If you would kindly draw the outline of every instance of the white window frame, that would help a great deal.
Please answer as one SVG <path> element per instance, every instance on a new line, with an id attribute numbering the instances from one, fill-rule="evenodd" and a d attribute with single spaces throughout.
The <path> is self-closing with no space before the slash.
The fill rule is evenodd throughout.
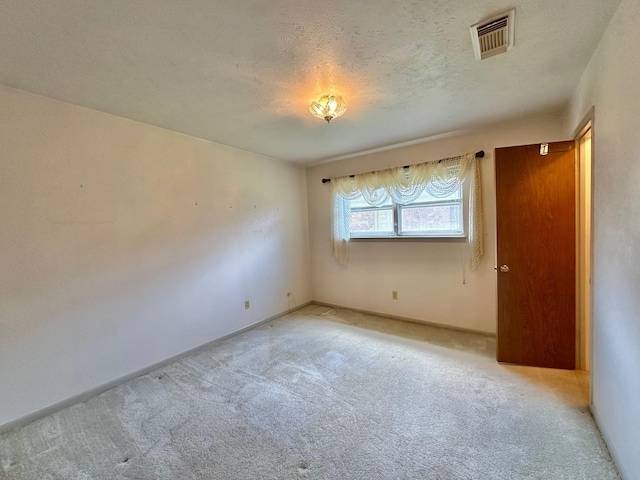
<path id="1" fill-rule="evenodd" d="M 368 212 L 391 211 L 393 220 L 393 231 L 391 232 L 378 231 L 368 232 L 350 232 L 350 238 L 387 238 L 395 236 L 397 221 L 396 205 L 394 201 L 391 205 L 387 205 L 379 207 L 372 206 L 351 208 L 351 212 Z"/>
<path id="2" fill-rule="evenodd" d="M 468 223 L 469 191 L 468 182 L 465 181 L 460 187 L 462 193 L 461 200 L 441 199 L 425 202 L 413 202 L 406 205 L 400 205 L 393 201 L 391 206 L 376 207 L 372 206 L 351 208 L 351 212 L 364 211 L 379 211 L 383 209 L 390 209 L 393 214 L 393 232 L 389 233 L 383 232 L 350 232 L 350 238 L 354 240 L 363 239 L 417 239 L 421 238 L 425 239 L 444 238 L 466 238 L 468 230 Z M 460 212 L 462 229 L 461 233 L 449 230 L 445 231 L 427 231 L 404 233 L 402 232 L 401 217 L 401 210 L 413 208 L 426 205 L 456 205 L 458 203 L 461 207 Z"/>

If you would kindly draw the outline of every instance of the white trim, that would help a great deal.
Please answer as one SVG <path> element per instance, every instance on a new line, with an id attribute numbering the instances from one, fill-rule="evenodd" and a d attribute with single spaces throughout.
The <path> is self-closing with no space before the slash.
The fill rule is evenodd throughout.
<path id="1" fill-rule="evenodd" d="M 595 106 L 592 106 L 577 127 L 573 132 L 572 137 L 575 141 L 579 139 L 588 131 L 586 130 L 592 129 L 592 135 L 593 137 L 593 132 L 595 117 Z"/>
<path id="2" fill-rule="evenodd" d="M 389 318 L 402 321 L 421 324 L 433 327 L 462 332 L 482 335 L 488 337 L 495 338 L 497 334 L 489 332 L 471 329 L 422 320 L 409 317 L 400 316 L 384 313 L 355 308 L 353 307 L 334 304 L 326 302 L 313 300 L 311 303 L 314 305 L 324 306 L 339 309 L 349 310 L 354 312 Z"/>
<path id="3" fill-rule="evenodd" d="M 594 383 L 593 379 L 594 363 L 593 350 L 594 336 L 594 313 L 593 302 L 595 287 L 595 283 L 594 240 L 594 217 L 595 181 L 595 169 L 594 169 L 596 157 L 595 144 L 596 121 L 595 120 L 595 106 L 592 106 L 574 131 L 572 137 L 577 143 L 590 129 L 591 133 L 591 180 L 591 221 L 590 244 L 591 257 L 590 261 L 591 265 L 591 280 L 590 291 L 591 311 L 590 334 L 590 354 L 589 377 L 589 401 L 592 406 L 594 396 Z M 576 295 L 579 287 L 576 281 Z M 580 150 L 576 148 L 578 156 Z M 578 325 L 578 319 L 576 316 L 576 322 Z M 576 248 L 576 255 L 578 252 L 578 248 Z"/>

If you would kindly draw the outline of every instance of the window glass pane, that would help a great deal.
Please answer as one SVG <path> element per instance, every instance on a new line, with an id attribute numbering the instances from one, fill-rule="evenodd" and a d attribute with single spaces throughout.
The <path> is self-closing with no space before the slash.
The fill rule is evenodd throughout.
<path id="1" fill-rule="evenodd" d="M 421 206 L 417 207 L 404 207 L 400 209 L 400 217 L 402 229 L 402 233 L 440 232 L 455 233 L 463 233 L 461 209 L 462 209 L 460 202 L 454 204 Z"/>
<path id="2" fill-rule="evenodd" d="M 365 233 L 369 234 L 376 233 L 393 234 L 394 230 L 393 217 L 393 211 L 390 209 L 372 209 L 374 210 L 351 211 L 351 234 Z"/>

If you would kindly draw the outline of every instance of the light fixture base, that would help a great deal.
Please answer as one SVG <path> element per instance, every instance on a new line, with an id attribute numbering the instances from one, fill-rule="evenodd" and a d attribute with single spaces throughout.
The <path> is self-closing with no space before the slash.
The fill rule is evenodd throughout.
<path id="1" fill-rule="evenodd" d="M 308 110 L 316 117 L 325 120 L 328 124 L 335 118 L 342 116 L 345 112 L 347 108 L 346 103 L 341 97 L 329 94 L 325 94 L 316 101 L 312 102 Z"/>

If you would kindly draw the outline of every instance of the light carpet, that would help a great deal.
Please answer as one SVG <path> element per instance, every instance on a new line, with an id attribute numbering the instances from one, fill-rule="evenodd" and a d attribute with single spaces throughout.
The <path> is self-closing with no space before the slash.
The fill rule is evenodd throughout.
<path id="1" fill-rule="evenodd" d="M 23 427 L 0 436 L 0 479 L 150 479 L 338 479 L 619 479 L 603 439 L 586 407 L 585 373 L 501 366 L 495 362 L 495 341 L 492 337 L 449 330 L 313 305 L 239 335 Z"/>

